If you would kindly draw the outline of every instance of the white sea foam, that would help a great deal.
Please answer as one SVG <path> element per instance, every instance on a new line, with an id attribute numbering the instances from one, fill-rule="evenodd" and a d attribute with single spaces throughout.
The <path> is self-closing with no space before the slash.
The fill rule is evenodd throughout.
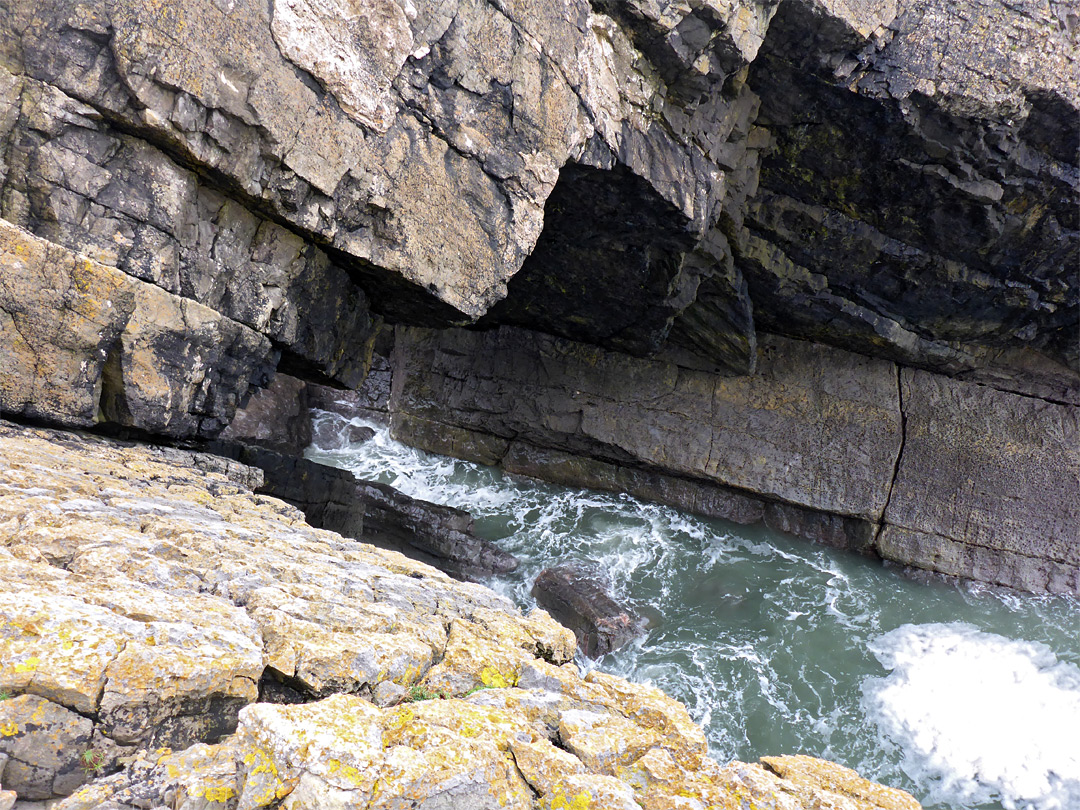
<path id="1" fill-rule="evenodd" d="M 1060 660 L 1043 644 L 1007 639 L 962 623 L 904 625 L 875 639 L 869 647 L 891 674 L 864 682 L 864 705 L 884 736 L 903 750 L 902 769 L 925 790 L 928 803 L 974 805 L 998 801 L 1008 810 L 1075 810 L 1080 807 L 1080 667 Z"/>

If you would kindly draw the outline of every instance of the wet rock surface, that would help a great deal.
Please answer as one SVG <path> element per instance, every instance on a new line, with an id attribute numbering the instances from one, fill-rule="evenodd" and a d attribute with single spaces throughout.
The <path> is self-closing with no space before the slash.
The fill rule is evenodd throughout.
<path id="1" fill-rule="evenodd" d="M 532 592 L 538 603 L 552 614 L 562 624 L 574 630 L 580 650 L 589 657 L 598 658 L 621 647 L 644 634 L 644 620 L 613 598 L 610 585 L 595 566 L 578 561 L 544 569 L 536 578 Z"/>
<path id="2" fill-rule="evenodd" d="M 312 525 L 396 551 L 434 566 L 456 578 L 476 580 L 515 570 L 518 564 L 515 557 L 474 534 L 472 516 L 465 511 L 412 498 L 385 484 L 357 479 L 347 471 L 255 447 L 215 446 L 218 451 L 261 469 L 266 477 L 259 491 L 284 500 L 300 509 Z"/>
<path id="3" fill-rule="evenodd" d="M 682 706 L 654 689 L 597 672 L 582 675 L 570 661 L 576 647 L 573 634 L 539 610 L 523 617 L 507 600 L 480 586 L 456 582 L 428 566 L 306 525 L 296 509 L 244 486 L 260 478 L 238 463 L 213 457 L 3 423 L 0 434 L 0 689 L 17 696 L 0 703 L 2 780 L 26 799 L 65 796 L 59 810 L 154 807 L 261 807 L 283 800 L 307 806 L 394 807 L 406 801 L 460 807 L 561 807 L 568 801 L 619 800 L 627 807 L 667 806 L 680 796 L 704 806 L 726 803 L 747 791 L 777 807 L 810 808 L 846 794 L 827 780 L 792 782 L 753 764 L 719 765 L 707 757 L 704 735 Z M 269 675 L 302 695 L 302 702 L 259 703 L 257 684 Z M 861 808 L 893 807 L 869 797 L 854 804 Z"/>

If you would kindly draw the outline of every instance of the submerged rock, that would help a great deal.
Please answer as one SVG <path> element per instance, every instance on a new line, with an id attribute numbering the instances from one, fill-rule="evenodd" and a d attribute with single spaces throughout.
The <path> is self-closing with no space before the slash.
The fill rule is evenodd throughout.
<path id="1" fill-rule="evenodd" d="M 592 566 L 578 562 L 547 568 L 540 572 L 534 583 L 532 592 L 538 603 L 549 611 L 557 620 L 574 630 L 580 650 L 590 657 L 597 658 L 615 650 L 643 634 L 644 621 L 628 608 L 620 604 L 611 596 L 609 584 L 605 582 L 601 573 Z"/>

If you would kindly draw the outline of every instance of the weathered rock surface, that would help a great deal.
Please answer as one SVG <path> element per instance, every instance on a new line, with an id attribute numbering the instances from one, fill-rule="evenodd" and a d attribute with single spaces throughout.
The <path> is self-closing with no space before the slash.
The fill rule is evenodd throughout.
<path id="1" fill-rule="evenodd" d="M 385 484 L 357 479 L 348 471 L 256 447 L 215 446 L 214 450 L 262 469 L 265 481 L 257 490 L 283 500 L 300 509 L 310 524 L 405 555 L 434 566 L 458 579 L 477 580 L 515 570 L 518 564 L 517 558 L 474 534 L 472 517 L 468 512 L 410 497 Z"/>
<path id="2" fill-rule="evenodd" d="M 1066 3 L 1048 2 L 1017 4 L 983 0 L 959 7 L 937 0 L 845 4 L 792 0 L 779 6 L 747 81 L 762 100 L 757 125 L 768 130 L 773 143 L 761 165 L 761 192 L 747 208 L 744 226 L 733 241 L 737 265 L 747 278 L 758 328 L 825 342 L 954 375 L 963 374 L 1009 389 L 1047 396 L 1058 373 L 1069 374 L 1072 402 L 1077 396 L 1080 228 L 1075 200 L 1079 190 L 1080 94 L 1075 18 Z M 984 347 L 1013 349 L 1013 357 L 988 358 Z M 1031 374 L 1039 364 L 1060 369 Z"/>
<path id="3" fill-rule="evenodd" d="M 260 477 L 236 461 L 0 423 L 0 689 L 18 696 L 0 703 L 0 747 L 4 778 L 25 799 L 71 794 L 55 808 L 254 808 L 274 805 L 354 808 L 402 806 L 555 808 L 570 802 L 643 808 L 728 806 L 749 792 L 763 803 L 792 810 L 835 804 L 845 793 L 838 784 L 788 781 L 757 766 L 738 763 L 722 768 L 707 757 L 704 734 L 681 705 L 655 689 L 596 672 L 583 676 L 571 662 L 575 637 L 540 610 L 524 618 L 508 601 L 477 585 L 455 582 L 431 568 L 306 525 L 294 508 L 246 488 Z M 255 703 L 256 683 L 269 672 L 316 701 L 289 705 Z M 415 685 L 414 701 L 379 706 L 365 698 L 391 693 Z M 891 809 L 866 790 L 854 807 Z"/>
<path id="4" fill-rule="evenodd" d="M 766 524 L 816 541 L 938 571 L 1034 591 L 1078 593 L 1076 545 L 1080 476 L 1078 409 L 801 342 L 772 338 L 762 342 L 755 377 L 732 378 L 507 328 L 489 332 L 410 330 L 398 330 L 392 406 L 394 434 L 415 445 L 561 483 L 626 491 L 709 515 Z"/>
<path id="5" fill-rule="evenodd" d="M 916 567 L 974 578 L 1027 590 L 1080 593 L 1080 409 L 1000 392 L 978 385 L 950 380 L 920 371 L 904 370 L 901 379 L 905 418 L 905 441 L 885 518 L 887 524 L 878 542 L 884 556 Z"/>
<path id="6" fill-rule="evenodd" d="M 4 374 L 0 387 L 0 413 L 36 418 L 73 426 L 88 426 L 99 420 L 175 437 L 214 435 L 227 425 L 249 388 L 264 382 L 276 359 L 267 338 L 196 303 L 72 253 L 0 220 L 0 362 Z"/>
<path id="7" fill-rule="evenodd" d="M 246 443 L 293 455 L 302 455 L 312 440 L 312 423 L 309 408 L 308 386 L 305 382 L 278 372 L 265 388 L 257 390 L 243 407 L 239 408 L 227 427 L 219 436 L 221 441 Z"/>
<path id="8" fill-rule="evenodd" d="M 759 351 L 757 376 L 722 377 L 655 360 L 637 359 L 521 330 L 504 328 L 491 332 L 399 329 L 395 358 L 394 431 L 409 442 L 429 446 L 440 434 L 439 424 L 480 433 L 502 442 L 499 459 L 512 439 L 628 466 L 637 466 L 695 478 L 769 498 L 872 521 L 881 519 L 901 438 L 896 369 L 891 364 L 804 343 L 776 340 Z M 840 467 L 856 468 L 858 475 L 836 476 Z M 446 433 L 448 449 L 453 455 L 452 433 Z M 435 427 L 423 433 L 425 422 Z"/>
<path id="9" fill-rule="evenodd" d="M 8 155 L 0 207 L 3 217 L 67 248 L 205 306 L 266 336 L 287 354 L 286 363 L 313 375 L 333 378 L 354 386 L 363 379 L 375 330 L 364 292 L 321 250 L 237 200 L 217 184 L 204 179 L 154 145 L 132 135 L 130 126 L 105 120 L 101 111 L 56 88 L 52 68 L 41 70 L 38 82 L 9 61 L 0 83 L 12 83 L 15 95 L 12 129 L 2 135 Z M 85 75 L 74 83 L 85 92 L 91 80 Z M 20 12 L 5 14 L 5 25 L 15 24 Z M 78 7 L 55 10 L 80 18 Z M 55 58 L 81 58 L 69 49 Z M 117 80 L 112 74 L 98 78 L 108 85 Z M 95 24 L 73 19 L 74 26 Z"/>
<path id="10" fill-rule="evenodd" d="M 547 568 L 541 571 L 534 583 L 532 592 L 538 604 L 550 612 L 552 616 L 575 632 L 579 647 L 586 656 L 597 658 L 615 650 L 643 634 L 644 621 L 631 610 L 614 599 L 610 591 L 610 585 L 603 580 L 602 573 L 593 566 L 578 561 Z"/>

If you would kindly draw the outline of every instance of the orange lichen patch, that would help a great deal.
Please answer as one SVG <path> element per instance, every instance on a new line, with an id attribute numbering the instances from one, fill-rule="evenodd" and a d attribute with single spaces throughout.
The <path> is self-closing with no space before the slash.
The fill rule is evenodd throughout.
<path id="1" fill-rule="evenodd" d="M 800 794 L 810 791 L 824 790 L 854 799 L 860 808 L 881 808 L 885 810 L 918 810 L 921 806 L 916 799 L 904 791 L 875 783 L 862 777 L 855 771 L 836 763 L 803 755 L 764 757 L 760 760 L 767 768 L 784 779 L 795 793 Z"/>

